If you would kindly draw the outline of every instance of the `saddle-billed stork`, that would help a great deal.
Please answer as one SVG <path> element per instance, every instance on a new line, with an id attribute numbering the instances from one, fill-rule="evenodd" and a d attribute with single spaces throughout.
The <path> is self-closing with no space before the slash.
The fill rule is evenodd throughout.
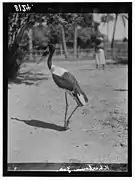
<path id="1" fill-rule="evenodd" d="M 80 87 L 75 77 L 67 70 L 63 68 L 56 66 L 52 64 L 52 57 L 54 53 L 55 49 L 55 45 L 50 44 L 48 45 L 49 49 L 49 54 L 47 62 L 48 67 L 52 75 L 52 77 L 54 81 L 58 87 L 63 89 L 65 90 L 65 94 L 66 106 L 65 111 L 64 128 L 67 129 L 68 129 L 70 122 L 71 117 L 75 111 L 76 111 L 78 107 L 84 106 L 88 101 L 88 99 L 84 92 L 83 91 Z M 67 97 L 67 93 L 73 97 L 77 104 L 77 105 L 68 118 L 69 119 L 65 119 L 67 118 L 68 104 Z"/>

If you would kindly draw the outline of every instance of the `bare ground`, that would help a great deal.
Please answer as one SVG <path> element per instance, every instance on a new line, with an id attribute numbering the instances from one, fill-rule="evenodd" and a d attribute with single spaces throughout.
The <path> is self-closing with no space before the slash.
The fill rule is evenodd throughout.
<path id="1" fill-rule="evenodd" d="M 96 70 L 94 62 L 84 61 L 76 63 L 74 62 L 55 62 L 53 63 L 55 64 L 68 69 L 79 81 L 80 85 L 87 95 L 89 99 L 89 103 L 85 107 L 79 108 L 73 116 L 72 121 L 70 125 L 70 129 L 66 131 L 63 130 L 65 105 L 64 92 L 55 85 L 45 63 L 38 64 L 31 63 L 23 64 L 18 79 L 15 83 L 9 84 L 8 93 L 8 162 L 51 162 L 90 163 L 96 162 L 113 163 L 127 163 L 127 153 L 128 149 L 127 144 L 128 118 L 127 120 L 127 97 L 128 90 L 127 83 L 127 65 L 112 65 L 114 64 L 107 65 L 106 71 L 100 70 Z M 67 97 L 70 105 L 70 112 L 76 105 L 70 96 Z"/>

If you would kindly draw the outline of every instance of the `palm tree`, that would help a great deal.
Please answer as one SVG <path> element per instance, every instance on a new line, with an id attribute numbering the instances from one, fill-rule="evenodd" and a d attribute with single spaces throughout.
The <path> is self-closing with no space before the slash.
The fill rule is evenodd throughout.
<path id="1" fill-rule="evenodd" d="M 65 32 L 64 28 L 66 24 L 66 22 L 62 15 L 60 14 L 62 13 L 57 13 L 54 17 L 56 18 L 54 18 L 58 25 L 59 22 L 59 26 L 61 33 L 61 42 L 63 50 L 65 57 L 66 58 L 68 58 L 68 55 L 66 43 Z"/>
<path id="2" fill-rule="evenodd" d="M 32 40 L 32 28 L 30 28 L 28 33 L 29 41 L 29 59 L 32 60 L 33 60 L 32 51 L 33 47 Z"/>
<path id="3" fill-rule="evenodd" d="M 125 20 L 128 20 L 128 18 L 125 14 L 117 13 L 115 15 L 115 20 L 114 24 L 113 33 L 111 45 L 113 57 L 114 61 L 115 59 L 115 50 L 114 46 L 115 44 L 114 40 L 115 36 L 116 28 L 118 17 L 122 17 L 120 18 L 122 19 L 125 30 L 126 33 L 126 25 Z M 126 37 L 126 34 L 125 35 Z"/>
<path id="4" fill-rule="evenodd" d="M 60 51 L 61 57 L 63 55 L 63 51 L 62 42 L 60 45 Z"/>
<path id="5" fill-rule="evenodd" d="M 126 20 L 128 20 L 128 16 L 125 14 L 121 14 L 121 17 L 123 22 L 125 33 L 125 39 L 126 37 Z"/>
<path id="6" fill-rule="evenodd" d="M 112 51 L 112 57 L 114 61 L 115 59 L 115 44 L 114 39 L 116 30 L 116 26 L 118 17 L 118 13 L 116 13 L 116 15 L 114 25 L 113 33 L 111 45 Z"/>
<path id="7" fill-rule="evenodd" d="M 76 60 L 77 56 L 77 26 L 75 26 L 74 29 L 74 60 Z"/>
<path id="8" fill-rule="evenodd" d="M 62 39 L 62 45 L 64 52 L 65 58 L 69 57 L 68 56 L 67 48 L 66 43 L 65 37 L 65 33 L 63 25 L 61 25 L 61 29 Z"/>

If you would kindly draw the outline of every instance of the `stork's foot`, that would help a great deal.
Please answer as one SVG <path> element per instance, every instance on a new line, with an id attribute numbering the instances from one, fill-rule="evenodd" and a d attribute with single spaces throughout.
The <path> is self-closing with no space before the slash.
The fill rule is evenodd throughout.
<path id="1" fill-rule="evenodd" d="M 69 129 L 69 127 L 67 126 L 65 127 L 64 125 L 64 129 L 65 131 Z"/>
<path id="2" fill-rule="evenodd" d="M 64 129 L 67 130 L 69 129 L 69 126 L 66 121 L 64 124 Z"/>

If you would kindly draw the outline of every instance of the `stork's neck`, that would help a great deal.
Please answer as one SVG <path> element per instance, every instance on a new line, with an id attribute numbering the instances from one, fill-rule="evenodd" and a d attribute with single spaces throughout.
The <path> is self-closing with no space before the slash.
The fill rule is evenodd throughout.
<path id="1" fill-rule="evenodd" d="M 51 69 L 52 63 L 52 57 L 54 53 L 55 50 L 53 50 L 53 51 L 49 53 L 49 56 L 47 62 L 48 68 Z"/>

